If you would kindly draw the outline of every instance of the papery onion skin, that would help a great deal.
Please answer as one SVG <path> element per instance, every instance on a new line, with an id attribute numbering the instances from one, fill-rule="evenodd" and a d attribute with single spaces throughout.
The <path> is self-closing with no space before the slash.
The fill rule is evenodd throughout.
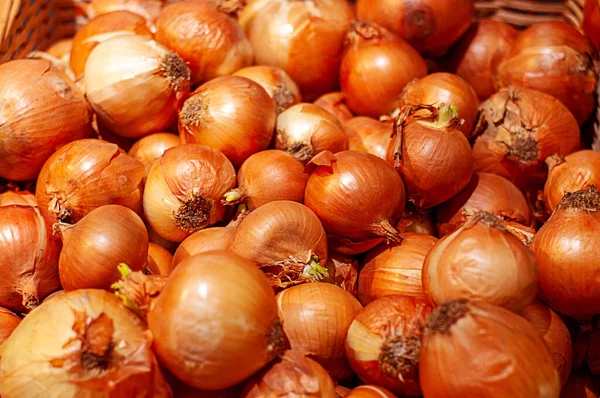
<path id="1" fill-rule="evenodd" d="M 579 149 L 580 145 L 580 134 L 577 122 L 569 110 L 556 99 L 539 91 L 518 87 L 511 87 L 499 91 L 480 106 L 481 116 L 482 135 L 477 138 L 473 147 L 475 171 L 493 173 L 507 178 L 523 191 L 537 187 L 542 188 L 548 171 L 544 162 L 547 157 L 556 153 L 563 157 Z"/>
<path id="2" fill-rule="evenodd" d="M 340 287 L 358 299 L 359 260 L 355 257 L 346 255 L 332 251 L 328 253 L 328 260 L 326 266 L 329 275 L 321 281 L 333 284 Z"/>
<path id="3" fill-rule="evenodd" d="M 105 291 L 88 289 L 71 292 L 47 301 L 25 318 L 2 347 L 2 364 L 0 368 L 0 387 L 4 398 L 61 396 L 67 398 L 104 395 L 111 396 L 172 397 L 172 393 L 161 373 L 151 349 L 152 343 L 146 331 L 146 325 L 134 313 L 125 308 L 115 295 Z"/>
<path id="4" fill-rule="evenodd" d="M 558 397 L 560 392 L 560 381 L 549 351 L 537 330 L 525 319 L 505 309 L 482 302 L 470 302 L 464 300 L 446 302 L 432 313 L 422 339 L 419 371 L 421 388 L 425 397 L 448 398 L 471 396 L 496 398 L 507 397 Z"/>
<path id="5" fill-rule="evenodd" d="M 0 194 L 0 206 L 16 205 L 25 206 L 37 206 L 37 202 L 34 194 L 28 191 L 9 190 L 4 192 Z"/>
<path id="6" fill-rule="evenodd" d="M 165 239 L 176 242 L 180 242 L 193 233 L 223 220 L 225 209 L 220 203 L 221 196 L 235 185 L 235 172 L 231 163 L 221 152 L 205 146 L 194 144 L 187 144 L 171 148 L 166 151 L 160 160 L 155 163 L 148 176 L 144 192 L 144 210 L 145 218 L 156 232 Z"/>
<path id="7" fill-rule="evenodd" d="M 176 135 L 169 133 L 155 133 L 142 138 L 134 143 L 128 152 L 128 154 L 144 164 L 146 171 L 145 177 L 147 177 L 152 166 L 164 153 L 166 150 L 181 144 L 180 138 Z"/>
<path id="8" fill-rule="evenodd" d="M 366 152 L 370 153 L 382 159 L 386 159 L 387 151 L 393 130 L 393 125 L 390 123 L 386 123 L 367 117 L 359 116 L 348 120 L 344 124 L 344 130 L 348 138 L 348 149 Z"/>
<path id="9" fill-rule="evenodd" d="M 249 157 L 254 153 L 267 149 L 272 138 L 276 120 L 276 105 L 274 101 L 260 85 L 249 79 L 238 76 L 224 76 L 212 80 L 204 84 L 194 91 L 184 104 L 179 114 L 179 133 L 183 143 L 193 143 L 205 145 L 221 151 L 233 164 L 237 169 Z"/>
<path id="10" fill-rule="evenodd" d="M 245 398 L 257 398 L 281 396 L 293 396 L 305 398 L 336 398 L 335 386 L 333 381 L 325 369 L 315 361 L 307 357 L 302 353 L 295 351 L 287 351 L 279 361 L 273 363 L 259 374 L 249 380 L 249 381 L 240 397 Z"/>
<path id="11" fill-rule="evenodd" d="M 240 14 L 238 19 L 254 49 L 256 64 L 281 67 L 301 88 L 303 100 L 310 101 L 321 95 L 335 90 L 337 85 L 343 38 L 353 18 L 352 12 L 347 2 L 339 0 L 327 0 L 316 3 L 312 1 L 286 2 L 271 0 L 256 0 L 248 3 Z"/>
<path id="12" fill-rule="evenodd" d="M 432 309 L 425 301 L 412 297 L 397 295 L 391 295 L 376 300 L 367 305 L 356 317 L 350 327 L 346 341 L 346 352 L 351 366 L 363 382 L 384 387 L 401 396 L 421 396 L 421 391 L 419 386 L 418 365 L 421 334 Z"/>
<path id="13" fill-rule="evenodd" d="M 27 59 L 10 61 L 0 66 L 0 157 L 2 161 L 0 165 L 0 178 L 23 181 L 35 179 L 46 161 L 57 149 L 70 142 L 91 135 L 92 110 L 75 84 L 62 72 L 51 66 L 48 61 Z"/>
<path id="14" fill-rule="evenodd" d="M 195 388 L 216 390 L 230 387 L 246 379 L 272 360 L 282 344 L 281 326 L 277 317 L 277 309 L 272 289 L 263 273 L 251 262 L 231 253 L 220 251 L 213 251 L 189 257 L 178 265 L 170 276 L 165 287 L 148 317 L 148 324 L 155 338 L 154 347 L 161 364 L 183 381 Z M 188 295 L 181 295 L 182 291 L 186 291 Z"/>
<path id="15" fill-rule="evenodd" d="M 333 92 L 322 95 L 312 103 L 331 113 L 343 124 L 344 124 L 355 116 L 351 112 L 346 103 L 344 94 L 340 92 Z"/>
<path id="16" fill-rule="evenodd" d="M 520 86 L 542 91 L 558 99 L 572 112 L 580 125 L 588 119 L 595 108 L 594 94 L 598 80 L 593 64 L 593 50 L 586 37 L 574 27 L 563 21 L 549 21 L 536 23 L 520 34 L 510 52 L 503 62 L 498 66 L 497 77 L 500 87 Z"/>
<path id="17" fill-rule="evenodd" d="M 14 330 L 21 322 L 21 318 L 11 311 L 0 306 L 0 344 L 4 343 L 10 336 Z"/>
<path id="18" fill-rule="evenodd" d="M 549 211 L 553 211 L 563 197 L 565 193 L 585 189 L 592 185 L 596 186 L 600 186 L 600 154 L 591 150 L 581 150 L 566 156 L 564 159 L 559 156 L 550 156 L 546 161 L 549 170 L 547 179 L 544 188 L 544 194 L 543 198 L 545 207 Z"/>
<path id="19" fill-rule="evenodd" d="M 422 285 L 422 271 L 424 259 L 439 239 L 432 236 L 415 233 L 404 233 L 402 242 L 392 244 L 388 246 L 379 246 L 368 252 L 359 275 L 358 286 L 359 299 L 364 306 L 379 298 L 390 295 L 401 295 L 414 297 L 420 299 L 426 299 Z"/>
<path id="20" fill-rule="evenodd" d="M 151 39 L 135 35 L 123 35 L 112 38 L 97 45 L 90 54 L 85 66 L 84 77 L 86 96 L 102 123 L 112 131 L 126 138 L 139 138 L 149 134 L 167 130 L 176 120 L 178 111 L 190 90 L 190 71 L 184 62 L 174 53 Z"/>
<path id="21" fill-rule="evenodd" d="M 192 234 L 183 241 L 181 243 L 174 254 L 173 263 L 173 267 L 175 267 L 183 260 L 191 256 L 205 252 L 219 250 L 229 250 L 235 231 L 235 227 L 225 226 L 227 227 L 213 227 L 203 229 Z"/>
<path id="22" fill-rule="evenodd" d="M 253 49 L 238 22 L 223 9 L 218 1 L 208 0 L 197 0 L 180 2 L 168 5 L 160 13 L 156 22 L 157 27 L 156 40 L 178 54 L 186 63 L 191 70 L 191 84 L 199 84 L 217 77 L 228 75 L 253 63 Z"/>
<path id="23" fill-rule="evenodd" d="M 531 216 L 529 206 L 524 196 L 518 188 L 508 180 L 495 174 L 482 173 L 475 173 L 466 188 L 453 198 L 442 204 L 436 210 L 436 225 L 439 236 L 443 237 L 455 231 L 466 221 L 465 211 L 469 210 L 476 211 L 485 211 L 505 220 L 517 222 L 525 226 L 531 225 Z"/>
<path id="24" fill-rule="evenodd" d="M 362 309 L 362 305 L 351 295 L 339 287 L 327 283 L 315 282 L 291 287 L 279 293 L 276 297 L 279 315 L 283 325 L 283 329 L 290 342 L 292 349 L 304 352 L 323 366 L 334 379 L 345 379 L 351 375 L 352 371 L 347 360 L 344 345 L 348 329 L 354 318 Z"/>
<path id="25" fill-rule="evenodd" d="M 153 243 L 149 243 L 148 252 L 148 258 L 146 263 L 143 268 L 143 271 L 148 274 L 154 275 L 158 275 L 167 276 L 171 273 L 173 265 L 173 255 L 168 251 L 164 248 L 158 245 Z"/>
<path id="26" fill-rule="evenodd" d="M 595 380 L 584 370 L 574 370 L 571 374 L 560 395 L 561 398 L 596 398 L 600 397 L 600 389 L 596 380 Z"/>
<path id="27" fill-rule="evenodd" d="M 354 22 L 346 38 L 344 53 L 340 69 L 340 87 L 348 106 L 355 114 L 377 118 L 382 115 L 390 114 L 398 105 L 402 91 L 410 81 L 424 77 L 427 73 L 427 67 L 424 60 L 415 49 L 402 39 L 377 24 L 365 22 Z"/>
<path id="28" fill-rule="evenodd" d="M 375 22 L 404 38 L 421 53 L 436 56 L 442 56 L 454 42 L 460 38 L 470 25 L 475 13 L 475 2 L 471 0 L 420 0 L 416 1 L 402 0 L 358 0 L 357 5 L 357 15 L 359 19 Z"/>
<path id="29" fill-rule="evenodd" d="M 271 66 L 257 65 L 237 70 L 233 75 L 247 78 L 254 81 L 263 87 L 270 97 L 275 101 L 277 106 L 276 110 L 278 114 L 293 105 L 301 102 L 302 99 L 299 87 L 283 69 Z"/>
<path id="30" fill-rule="evenodd" d="M 388 390 L 384 388 L 379 386 L 369 385 L 362 385 L 351 390 L 345 397 L 350 398 L 395 398 L 396 396 Z"/>

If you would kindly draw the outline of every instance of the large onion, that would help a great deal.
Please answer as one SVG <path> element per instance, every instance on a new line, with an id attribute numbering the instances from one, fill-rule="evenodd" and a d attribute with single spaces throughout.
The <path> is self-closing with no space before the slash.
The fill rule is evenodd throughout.
<path id="1" fill-rule="evenodd" d="M 254 81 L 263 87 L 272 99 L 276 102 L 277 108 L 277 115 L 294 104 L 301 102 L 301 94 L 298 86 L 283 69 L 270 66 L 259 65 L 244 68 L 237 71 L 233 75 L 244 77 Z"/>

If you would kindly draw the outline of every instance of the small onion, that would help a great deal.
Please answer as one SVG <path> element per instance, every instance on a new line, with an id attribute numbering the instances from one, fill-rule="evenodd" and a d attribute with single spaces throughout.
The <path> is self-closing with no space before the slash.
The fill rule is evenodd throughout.
<path id="1" fill-rule="evenodd" d="M 283 329 L 291 344 L 291 348 L 308 354 L 325 368 L 334 379 L 344 379 L 350 376 L 352 372 L 347 360 L 344 346 L 348 329 L 356 316 L 362 309 L 360 303 L 350 294 L 339 287 L 326 283 L 316 282 L 295 286 L 282 291 L 276 297 L 280 319 L 283 324 Z"/>
<path id="2" fill-rule="evenodd" d="M 253 49 L 237 21 L 228 12 L 225 1 L 202 0 L 177 2 L 169 5 L 161 11 L 156 22 L 157 27 L 156 40 L 178 54 L 186 63 L 190 69 L 192 84 L 202 83 L 217 77 L 228 75 L 253 63 Z"/>
<path id="3" fill-rule="evenodd" d="M 221 196 L 235 185 L 235 172 L 231 163 L 223 154 L 216 150 L 205 146 L 193 144 L 187 144 L 171 148 L 166 151 L 160 160 L 155 163 L 148 176 L 144 193 L 144 211 L 145 217 L 154 230 L 165 239 L 176 242 L 180 242 L 193 233 L 216 223 L 224 218 L 225 209 L 220 203 Z"/>
<path id="4" fill-rule="evenodd" d="M 308 178 L 302 163 L 290 154 L 279 150 L 266 150 L 250 156 L 242 165 L 237 176 L 238 187 L 225 193 L 221 202 L 225 205 L 233 205 L 242 202 L 246 204 L 247 208 L 251 211 L 270 202 L 281 200 L 287 200 L 302 203 L 304 199 L 304 194 Z"/>
<path id="5" fill-rule="evenodd" d="M 329 252 L 326 266 L 328 274 L 328 276 L 321 281 L 333 284 L 340 287 L 355 297 L 358 297 L 359 260 L 356 257 L 350 256 L 335 252 Z"/>
<path id="6" fill-rule="evenodd" d="M 168 251 L 164 248 L 158 245 L 153 243 L 149 243 L 148 252 L 148 256 L 147 261 L 143 268 L 143 271 L 148 274 L 155 275 L 167 276 L 171 273 L 173 266 L 173 255 Z"/>
<path id="7" fill-rule="evenodd" d="M 313 104 L 305 103 L 300 103 L 289 108 L 280 114 L 277 119 L 276 136 L 276 148 L 288 152 L 304 163 L 323 151 L 339 152 L 347 149 L 348 141 L 341 123 L 334 115 Z"/>
<path id="8" fill-rule="evenodd" d="M 388 146 L 391 140 L 393 129 L 393 124 L 383 122 L 367 117 L 359 116 L 348 120 L 344 125 L 344 129 L 348 138 L 348 149 L 366 152 L 370 153 L 382 159 L 386 159 Z"/>
<path id="9" fill-rule="evenodd" d="M 48 61 L 28 59 L 11 61 L 0 65 L 0 160 L 0 178 L 21 181 L 35 179 L 44 163 L 55 150 L 72 141 L 89 136 L 91 132 L 92 111 L 84 97 L 74 83 L 62 72 L 51 66 Z"/>
<path id="10" fill-rule="evenodd" d="M 34 194 L 28 191 L 13 190 L 9 190 L 4 192 L 0 194 L 0 206 L 18 205 L 23 206 L 37 206 L 36 198 Z"/>
<path id="11" fill-rule="evenodd" d="M 101 206 L 111 204 L 117 204 L 125 206 L 140 214 L 141 212 L 144 170 L 144 165 L 129 156 L 116 145 L 104 141 L 93 139 L 77 140 L 63 147 L 50 157 L 39 174 L 36 190 L 36 199 L 43 212 L 62 221 L 73 223 L 77 222 L 92 210 Z"/>
<path id="12" fill-rule="evenodd" d="M 249 157 L 254 153 L 267 149 L 272 138 L 276 119 L 276 107 L 275 103 L 260 85 L 249 79 L 237 76 L 226 76 L 214 79 L 204 84 L 194 91 L 190 98 L 186 100 L 179 114 L 179 132 L 183 143 L 194 143 L 209 146 L 222 152 L 233 164 L 237 168 Z"/>
<path id="13" fill-rule="evenodd" d="M 560 398 L 596 398 L 600 397 L 600 388 L 597 381 L 590 376 L 586 371 L 578 370 L 574 370 L 571 374 L 566 384 L 561 392 Z M 594 2 L 586 2 L 586 4 L 592 3 Z"/>
<path id="14" fill-rule="evenodd" d="M 422 269 L 425 258 L 439 239 L 431 236 L 415 233 L 404 233 L 402 242 L 393 244 L 389 246 L 379 246 L 369 252 L 366 257 L 359 275 L 358 288 L 359 299 L 364 306 L 381 297 L 392 295 L 399 295 L 410 296 L 420 299 L 425 299 L 422 283 Z"/>
<path id="15" fill-rule="evenodd" d="M 21 318 L 11 311 L 5 308 L 0 307 L 0 345 L 6 341 L 11 335 L 15 329 L 21 322 Z"/>
<path id="16" fill-rule="evenodd" d="M 343 124 L 355 116 L 351 112 L 346 103 L 344 94 L 340 92 L 332 92 L 323 95 L 315 100 L 313 104 L 318 106 L 327 111 L 331 113 Z"/>
<path id="17" fill-rule="evenodd" d="M 419 371 L 421 388 L 425 397 L 463 398 L 467 396 L 496 398 L 511 397 L 542 397 L 549 398 L 558 397 L 560 392 L 560 381 L 549 351 L 538 331 L 525 319 L 505 309 L 482 302 L 470 302 L 466 300 L 446 301 L 431 314 L 422 339 Z"/>
<path id="18" fill-rule="evenodd" d="M 340 85 L 349 108 L 356 114 L 377 118 L 382 115 L 389 114 L 397 107 L 402 91 L 411 80 L 423 77 L 427 74 L 427 67 L 424 60 L 415 49 L 402 39 L 379 25 L 367 22 L 354 22 L 346 38 L 345 48 L 340 71 Z"/>
<path id="19" fill-rule="evenodd" d="M 86 96 L 98 116 L 100 122 L 112 131 L 126 138 L 137 138 L 167 129 L 176 121 L 177 111 L 189 93 L 190 85 L 190 72 L 185 63 L 174 53 L 151 39 L 135 35 L 121 35 L 98 44 L 92 51 L 85 66 L 84 77 Z"/>
<path id="20" fill-rule="evenodd" d="M 293 105 L 302 101 L 300 90 L 297 85 L 283 69 L 270 66 L 260 65 L 258 66 L 252 66 L 241 69 L 234 73 L 233 75 L 247 78 L 254 81 L 263 87 L 270 97 L 275 101 L 277 106 L 276 110 L 278 114 Z"/>
<path id="21" fill-rule="evenodd" d="M 151 22 L 157 18 L 161 9 L 165 3 L 165 0 L 92 0 L 91 2 L 85 1 L 82 6 L 88 18 L 92 19 L 100 15 L 112 12 L 124 10 L 141 15 Z"/>
<path id="22" fill-rule="evenodd" d="M 379 386 L 369 385 L 362 385 L 351 390 L 345 397 L 348 398 L 396 398 L 396 396 L 388 390 L 384 388 Z"/>
<path id="23" fill-rule="evenodd" d="M 328 151 L 320 154 L 309 163 L 307 170 L 311 172 L 305 194 L 305 204 L 319 217 L 327 233 L 332 236 L 333 244 L 331 248 L 345 254 L 355 254 L 367 251 L 383 241 L 396 242 L 401 240 L 400 234 L 393 225 L 395 220 L 401 215 L 406 202 L 404 186 L 400 177 L 385 161 L 367 153 L 356 151 L 344 151 L 335 155 Z"/>
<path id="24" fill-rule="evenodd" d="M 176 135 L 168 133 L 156 133 L 142 138 L 134 143 L 128 152 L 128 154 L 145 165 L 146 171 L 145 176 L 147 177 L 153 164 L 160 159 L 166 150 L 181 144 L 180 138 Z"/>
<path id="25" fill-rule="evenodd" d="M 391 295 L 376 300 L 367 305 L 356 317 L 349 328 L 346 343 L 346 353 L 351 366 L 363 382 L 380 386 L 402 396 L 417 396 L 421 395 L 418 372 L 421 334 L 432 309 L 425 301 L 410 297 L 397 295 Z"/>

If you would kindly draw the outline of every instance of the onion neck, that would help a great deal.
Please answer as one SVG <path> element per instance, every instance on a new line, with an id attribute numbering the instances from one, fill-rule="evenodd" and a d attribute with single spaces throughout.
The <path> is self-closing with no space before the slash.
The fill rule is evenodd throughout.
<path id="1" fill-rule="evenodd" d="M 346 40 L 351 43 L 355 43 L 361 40 L 366 40 L 379 39 L 383 36 L 381 28 L 377 25 L 369 22 L 363 21 L 354 21 L 351 26 L 348 32 L 347 38 Z"/>
<path id="2" fill-rule="evenodd" d="M 420 336 L 413 335 L 409 336 L 400 335 L 391 338 L 385 341 L 381 347 L 381 352 L 378 359 L 379 366 L 385 375 L 404 382 L 402 374 L 408 372 L 416 370 L 419 364 L 420 346 Z"/>
<path id="3" fill-rule="evenodd" d="M 29 273 L 22 276 L 19 282 L 20 286 L 15 289 L 22 297 L 22 306 L 29 311 L 30 311 L 37 307 L 39 304 L 38 290 L 33 277 L 33 274 Z"/>
<path id="4" fill-rule="evenodd" d="M 592 211 L 598 211 L 600 208 L 600 194 L 595 186 L 593 185 L 585 189 L 574 192 L 566 192 L 558 206 L 559 208 Z"/>
<path id="5" fill-rule="evenodd" d="M 501 230 L 506 230 L 499 219 L 491 213 L 484 211 L 474 211 L 470 209 L 465 209 L 462 214 L 467 218 L 467 222 L 464 224 L 463 228 L 469 228 L 475 225 L 480 224 L 490 228 L 495 228 Z"/>
<path id="6" fill-rule="evenodd" d="M 158 297 L 162 291 L 166 283 L 167 277 L 159 275 L 147 275 L 142 271 L 133 272 L 126 264 L 119 264 L 118 269 L 122 279 L 114 284 L 110 287 L 115 291 L 115 295 L 121 299 L 125 306 L 137 314 L 146 322 L 148 314 L 154 306 Z"/>
<path id="7" fill-rule="evenodd" d="M 239 187 L 226 192 L 221 200 L 221 204 L 226 206 L 230 206 L 238 204 L 246 200 L 246 196 L 244 195 L 245 187 Z"/>
<path id="8" fill-rule="evenodd" d="M 259 266 L 267 276 L 271 284 L 275 288 L 286 288 L 291 286 L 308 282 L 315 282 L 323 279 L 329 277 L 328 270 L 320 264 L 320 259 L 310 250 L 296 255 L 290 256 L 284 260 Z"/>
<path id="9" fill-rule="evenodd" d="M 208 226 L 214 206 L 214 201 L 211 199 L 206 199 L 198 193 L 193 193 L 188 201 L 184 203 L 174 212 L 175 222 L 178 228 L 191 234 Z"/>
<path id="10" fill-rule="evenodd" d="M 245 2 L 242 0 L 217 0 L 216 5 L 218 10 L 225 13 L 234 18 L 243 10 L 245 6 Z"/>
<path id="11" fill-rule="evenodd" d="M 469 303 L 467 299 L 459 299 L 457 300 L 450 300 L 443 303 L 435 310 L 431 314 L 428 321 L 427 330 L 433 334 L 439 333 L 445 335 L 449 335 L 451 327 L 470 312 L 468 305 Z"/>
<path id="12" fill-rule="evenodd" d="M 420 121 L 423 124 L 428 125 L 437 129 L 443 130 L 451 127 L 455 127 L 460 124 L 460 120 L 458 117 L 458 111 L 455 105 L 448 104 L 443 103 L 438 106 L 436 111 L 432 113 L 430 117 L 425 118 Z"/>
<path id="13" fill-rule="evenodd" d="M 402 241 L 402 237 L 400 233 L 387 219 L 384 219 L 372 225 L 372 230 L 375 235 L 386 239 L 386 243 L 397 243 Z"/>
<path id="14" fill-rule="evenodd" d="M 546 158 L 545 162 L 550 172 L 557 166 L 564 163 L 565 161 L 566 160 L 557 154 L 554 154 Z"/>
<path id="15" fill-rule="evenodd" d="M 61 194 L 55 192 L 50 195 L 51 197 L 50 201 L 48 205 L 48 210 L 56 215 L 59 221 L 69 222 L 71 218 L 70 212 L 65 202 L 66 201 Z"/>

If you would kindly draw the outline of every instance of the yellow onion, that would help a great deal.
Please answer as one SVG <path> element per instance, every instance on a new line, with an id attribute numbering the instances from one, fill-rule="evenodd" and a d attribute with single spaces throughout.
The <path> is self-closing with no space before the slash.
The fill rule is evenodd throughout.
<path id="1" fill-rule="evenodd" d="M 276 110 L 278 114 L 293 105 L 302 101 L 300 90 L 298 86 L 283 69 L 276 67 L 260 65 L 243 68 L 237 71 L 232 75 L 244 77 L 254 81 L 263 87 L 272 99 L 276 102 L 277 108 Z"/>
<path id="2" fill-rule="evenodd" d="M 34 194 L 28 191 L 13 190 L 9 190 L 0 194 L 0 206 L 16 205 L 27 206 L 37 206 L 37 202 Z"/>
<path id="3" fill-rule="evenodd" d="M 135 35 L 121 35 L 98 44 L 89 56 L 85 68 L 84 77 L 86 96 L 98 116 L 99 121 L 112 131 L 126 138 L 138 138 L 151 133 L 163 131 L 170 127 L 176 120 L 178 110 L 189 93 L 190 85 L 190 71 L 184 62 L 174 53 L 151 39 Z"/>
<path id="4" fill-rule="evenodd" d="M 332 92 L 325 94 L 315 100 L 313 104 L 318 106 L 336 116 L 341 123 L 344 124 L 354 116 L 346 104 L 344 94 L 340 92 Z"/>
<path id="5" fill-rule="evenodd" d="M 382 122 L 368 117 L 360 116 L 347 120 L 344 124 L 344 129 L 348 138 L 348 149 L 367 152 L 386 160 L 388 146 L 391 140 L 393 129 L 393 124 Z"/>
<path id="6" fill-rule="evenodd" d="M 6 341 L 10 336 L 14 330 L 21 322 L 21 318 L 11 311 L 0 306 L 0 345 Z"/>
<path id="7" fill-rule="evenodd" d="M 160 159 L 166 150 L 181 144 L 180 138 L 176 135 L 168 133 L 156 133 L 142 138 L 134 143 L 127 153 L 145 165 L 146 171 L 145 176 L 147 177 L 153 164 Z"/>
<path id="8" fill-rule="evenodd" d="M 171 273 L 173 265 L 173 255 L 163 247 L 153 243 L 149 243 L 148 252 L 148 256 L 147 261 L 143 268 L 144 273 L 152 275 L 156 275 L 167 276 Z"/>

